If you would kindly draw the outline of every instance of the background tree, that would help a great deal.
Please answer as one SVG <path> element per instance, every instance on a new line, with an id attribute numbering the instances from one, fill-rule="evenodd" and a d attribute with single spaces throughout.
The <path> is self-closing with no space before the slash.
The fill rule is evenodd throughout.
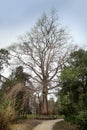
<path id="1" fill-rule="evenodd" d="M 32 107 L 34 107 L 36 109 L 34 98 L 34 88 L 31 82 L 28 74 L 24 72 L 23 67 L 24 66 L 19 66 L 13 71 L 12 72 L 12 73 L 8 78 L 6 81 L 7 82 L 4 82 L 0 91 L 0 111 L 7 115 L 8 116 L 10 120 L 12 120 L 16 118 L 21 116 L 21 117 L 29 113 L 30 111 L 32 114 Z M 26 84 L 26 80 L 27 82 L 27 86 L 25 86 Z"/>
<path id="2" fill-rule="evenodd" d="M 8 50 L 4 49 L 0 49 L 0 72 L 2 70 L 4 65 L 8 65 L 9 64 L 8 60 L 10 59 L 10 52 L 9 54 Z"/>
<path id="3" fill-rule="evenodd" d="M 61 27 L 59 27 L 58 22 L 58 18 L 55 12 L 56 11 L 52 11 L 50 15 L 44 14 L 38 21 L 31 31 L 27 33 L 24 37 L 22 37 L 19 43 L 14 45 L 10 47 L 11 53 L 15 59 L 19 61 L 27 70 L 31 75 L 32 82 L 38 92 L 38 90 L 42 93 L 43 99 L 43 103 L 42 109 L 43 107 L 42 113 L 44 114 L 48 114 L 48 107 L 47 96 L 50 90 L 55 89 L 57 86 L 58 88 L 58 80 L 57 80 L 60 73 L 61 69 L 65 62 L 67 57 L 71 51 L 70 37 L 69 36 L 65 29 Z"/>
<path id="4" fill-rule="evenodd" d="M 75 123 L 79 126 L 79 129 L 84 130 L 86 130 L 87 128 L 87 51 L 81 49 L 72 53 L 71 54 L 65 66 L 62 71 L 61 78 L 62 83 L 63 81 L 62 87 L 60 91 L 59 105 L 59 111 L 63 114 L 65 115 L 65 119 L 66 119 Z"/>
<path id="5" fill-rule="evenodd" d="M 5 66 L 9 65 L 10 55 L 9 51 L 5 49 L 0 49 L 0 101 L 2 98 L 3 92 L 2 94 L 1 88 L 3 83 L 2 79 L 4 78 L 6 81 L 6 78 L 5 77 L 1 75 L 1 73 Z"/>

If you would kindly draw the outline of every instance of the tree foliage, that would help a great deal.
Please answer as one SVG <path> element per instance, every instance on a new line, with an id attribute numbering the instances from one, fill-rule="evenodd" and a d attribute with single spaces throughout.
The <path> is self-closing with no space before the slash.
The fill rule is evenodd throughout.
<path id="1" fill-rule="evenodd" d="M 86 130 L 87 126 L 87 108 L 87 51 L 81 49 L 72 53 L 71 54 L 63 70 L 62 69 L 61 79 L 63 83 L 62 86 L 60 93 L 59 107 L 59 111 L 63 114 L 64 114 L 66 119 L 70 121 L 72 121 L 77 124 L 78 124 L 80 130 Z"/>

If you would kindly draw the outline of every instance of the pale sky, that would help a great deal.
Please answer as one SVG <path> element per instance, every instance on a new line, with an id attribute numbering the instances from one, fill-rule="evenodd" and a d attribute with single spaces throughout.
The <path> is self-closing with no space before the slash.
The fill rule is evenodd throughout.
<path id="1" fill-rule="evenodd" d="M 81 45 L 86 46 L 87 40 L 87 12 L 87 0 L 0 0 L 0 48 L 5 47 L 12 44 L 13 42 L 17 41 L 17 39 L 19 35 L 23 35 L 26 31 L 30 31 L 30 27 L 31 28 L 35 25 L 36 21 L 40 18 L 44 11 L 48 13 L 52 10 L 50 9 L 54 9 L 58 11 L 59 21 L 63 26 L 68 27 L 72 36 L 74 41 L 79 45 Z"/>

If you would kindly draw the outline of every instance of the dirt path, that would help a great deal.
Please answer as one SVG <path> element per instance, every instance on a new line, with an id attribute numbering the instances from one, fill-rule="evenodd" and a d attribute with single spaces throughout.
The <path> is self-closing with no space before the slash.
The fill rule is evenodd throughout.
<path id="1" fill-rule="evenodd" d="M 52 130 L 53 125 L 57 122 L 64 120 L 62 119 L 59 119 L 55 120 L 50 120 L 42 121 L 42 123 L 38 125 L 33 129 L 35 130 Z"/>

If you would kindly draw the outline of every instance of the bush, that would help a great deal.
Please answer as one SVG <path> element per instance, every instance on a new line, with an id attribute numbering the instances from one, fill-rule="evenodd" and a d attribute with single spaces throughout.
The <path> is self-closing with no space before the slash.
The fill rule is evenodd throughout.
<path id="1" fill-rule="evenodd" d="M 12 120 L 16 119 L 17 115 L 17 113 L 11 105 L 8 105 L 8 106 L 4 113 L 5 113 L 6 117 L 7 117 L 8 121 L 14 121 Z"/>
<path id="2" fill-rule="evenodd" d="M 15 119 L 17 114 L 16 113 L 18 112 L 15 111 L 13 106 L 12 105 L 11 101 L 9 100 L 5 101 L 7 100 L 3 101 L 0 105 L 0 113 L 4 113 L 2 114 L 6 116 L 4 117 L 6 117 L 8 121 L 11 121 Z"/>
<path id="3" fill-rule="evenodd" d="M 1 112 L 0 115 L 0 130 L 10 130 L 8 121 L 7 120 L 3 114 Z"/>
<path id="4" fill-rule="evenodd" d="M 80 114 L 76 116 L 76 123 L 78 126 L 79 130 L 87 130 L 87 109 L 86 111 L 82 111 L 79 113 Z"/>

